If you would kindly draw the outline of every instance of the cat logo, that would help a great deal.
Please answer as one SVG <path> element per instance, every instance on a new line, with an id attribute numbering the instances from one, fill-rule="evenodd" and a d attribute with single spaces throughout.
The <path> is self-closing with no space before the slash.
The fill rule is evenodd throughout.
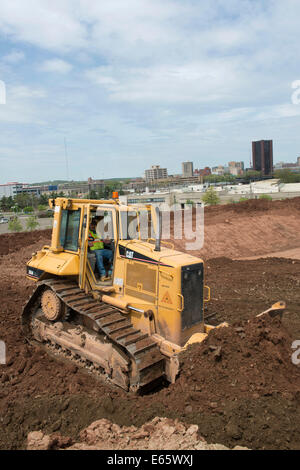
<path id="1" fill-rule="evenodd" d="M 172 301 L 170 295 L 168 291 L 166 291 L 161 301 L 161 302 L 169 304 L 172 304 Z"/>
<path id="2" fill-rule="evenodd" d="M 133 259 L 134 257 L 134 252 L 129 250 L 126 250 L 126 258 Z"/>

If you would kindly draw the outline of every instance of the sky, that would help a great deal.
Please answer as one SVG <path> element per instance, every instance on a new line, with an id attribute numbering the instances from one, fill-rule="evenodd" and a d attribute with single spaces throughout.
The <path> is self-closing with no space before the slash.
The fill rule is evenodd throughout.
<path id="1" fill-rule="evenodd" d="M 171 175 L 180 173 L 182 161 L 193 161 L 195 168 L 225 164 L 230 160 L 244 161 L 247 168 L 250 164 L 252 140 L 274 139 L 274 161 L 295 161 L 300 154 L 300 30 L 299 26 L 300 0 L 121 0 L 2 0 L 0 4 L 0 183 L 11 181 L 34 182 L 58 179 L 84 180 L 89 177 L 102 178 L 143 176 L 144 170 L 156 164 L 166 167 Z M 68 162 L 65 156 L 65 140 Z"/>

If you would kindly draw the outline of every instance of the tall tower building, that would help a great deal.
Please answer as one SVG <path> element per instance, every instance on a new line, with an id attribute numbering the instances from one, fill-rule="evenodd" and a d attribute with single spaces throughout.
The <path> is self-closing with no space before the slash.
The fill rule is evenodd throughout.
<path id="1" fill-rule="evenodd" d="M 252 142 L 252 159 L 253 169 L 262 173 L 262 174 L 267 176 L 272 175 L 273 171 L 273 140 L 262 140 L 258 141 Z"/>
<path id="2" fill-rule="evenodd" d="M 182 165 L 182 176 L 185 177 L 192 177 L 193 175 L 193 162 L 183 162 Z"/>

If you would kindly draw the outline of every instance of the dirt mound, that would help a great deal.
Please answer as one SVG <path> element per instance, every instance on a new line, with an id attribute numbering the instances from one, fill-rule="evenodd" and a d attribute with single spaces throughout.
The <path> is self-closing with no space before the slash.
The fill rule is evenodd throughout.
<path id="1" fill-rule="evenodd" d="M 85 448 L 85 446 L 98 446 L 101 434 L 105 448 L 145 448 L 150 448 L 152 438 L 156 446 L 158 439 L 164 446 L 165 438 L 155 431 L 150 432 L 146 424 L 139 430 L 135 429 L 159 415 L 183 422 L 185 429 L 189 429 L 188 423 L 198 428 L 198 434 L 210 443 L 219 442 L 233 449 L 237 445 L 256 449 L 297 448 L 299 444 L 300 406 L 300 368 L 291 363 L 291 337 L 276 318 L 272 320 L 268 319 L 257 319 L 214 330 L 204 343 L 192 346 L 181 355 L 181 373 L 175 384 L 149 395 L 141 396 L 132 396 L 111 390 L 107 393 L 103 388 L 101 400 L 96 394 L 93 405 L 88 397 L 82 398 L 82 407 L 92 412 L 93 407 L 94 416 L 104 417 L 112 422 L 125 425 L 125 430 L 109 424 L 102 429 L 103 422 L 93 424 L 80 435 L 80 443 L 74 448 Z M 59 417 L 61 423 L 60 430 L 77 442 L 76 434 L 65 432 L 69 429 L 62 420 L 70 420 L 71 412 L 80 409 L 80 397 L 75 408 L 73 399 L 68 399 L 70 405 Z M 82 418 L 80 411 L 76 417 L 78 423 Z M 188 444 L 180 438 L 180 447 Z M 131 434 L 131 441 L 125 439 Z M 172 442 L 169 437 L 168 446 Z"/>
<path id="2" fill-rule="evenodd" d="M 261 395 L 266 396 L 278 393 L 291 397 L 295 396 L 300 390 L 300 370 L 291 361 L 292 348 L 291 350 L 292 339 L 277 317 L 272 320 L 268 319 L 254 319 L 248 322 L 244 322 L 224 328 L 217 328 L 212 331 L 204 343 L 195 345 L 180 355 L 180 361 L 182 365 L 182 373 L 174 387 L 174 394 L 178 388 L 186 393 L 194 389 L 201 407 L 206 404 L 210 407 L 213 400 L 217 408 L 219 402 L 225 399 L 231 399 L 245 397 L 257 397 Z"/>
<path id="3" fill-rule="evenodd" d="M 30 232 L 26 232 L 6 234 L 0 234 L 0 255 L 4 255 L 18 251 L 19 249 L 33 244 L 40 241 L 42 246 L 42 244 L 46 238 L 48 244 L 51 237 L 51 232 L 50 228 L 49 230 L 39 230 Z"/>
<path id="4" fill-rule="evenodd" d="M 234 261 L 227 258 L 210 259 L 206 264 L 206 283 L 211 287 L 211 301 L 206 304 L 206 322 L 216 325 L 224 321 L 231 323 L 252 318 L 257 314 L 267 309 L 274 303 L 280 300 L 284 300 L 288 306 L 283 318 L 283 325 L 295 339 L 300 338 L 300 323 L 299 319 L 300 297 L 300 261 L 276 258 L 260 259 L 248 261 Z"/>
<path id="5" fill-rule="evenodd" d="M 82 431 L 79 437 L 81 441 L 74 444 L 70 438 L 66 438 L 59 435 L 45 435 L 40 431 L 33 432 L 28 435 L 27 444 L 27 450 L 44 450 L 57 449 L 80 450 L 164 450 L 227 450 L 225 446 L 217 444 L 207 444 L 204 439 L 198 436 L 198 425 L 188 425 L 166 418 L 156 418 L 139 428 L 134 426 L 126 427 L 121 427 L 105 419 L 98 420 Z"/>
<path id="6" fill-rule="evenodd" d="M 209 206 L 205 207 L 205 211 L 207 215 L 213 215 L 220 214 L 225 215 L 231 212 L 246 215 L 244 216 L 254 215 L 257 213 L 267 211 L 278 211 L 283 212 L 286 214 L 290 214 L 291 211 L 300 211 L 300 197 L 293 198 L 288 198 L 281 200 L 276 201 L 265 199 L 249 199 L 245 201 L 223 205 Z"/>
<path id="7" fill-rule="evenodd" d="M 205 208 L 204 225 L 204 244 L 202 248 L 197 246 L 191 251 L 186 250 L 186 244 L 195 240 L 175 240 L 173 236 L 173 224 L 171 223 L 171 241 L 179 251 L 186 251 L 193 255 L 207 260 L 213 258 L 225 256 L 229 258 L 243 258 L 267 254 L 272 252 L 288 250 L 300 247 L 300 219 L 299 215 L 300 205 L 300 198 L 295 198 L 282 201 L 252 200 L 234 204 L 215 206 Z M 192 217 L 195 231 L 195 209 L 184 215 L 189 223 Z"/>

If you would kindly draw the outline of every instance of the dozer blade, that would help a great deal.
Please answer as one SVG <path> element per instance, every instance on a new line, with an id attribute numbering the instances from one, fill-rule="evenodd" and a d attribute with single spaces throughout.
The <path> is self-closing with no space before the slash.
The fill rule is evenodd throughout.
<path id="1" fill-rule="evenodd" d="M 286 308 L 286 305 L 284 301 L 279 301 L 274 304 L 270 308 L 265 311 L 260 313 L 261 314 L 256 315 L 257 318 L 267 314 L 269 314 L 272 318 L 278 315 L 280 315 L 282 318 L 283 313 Z"/>

